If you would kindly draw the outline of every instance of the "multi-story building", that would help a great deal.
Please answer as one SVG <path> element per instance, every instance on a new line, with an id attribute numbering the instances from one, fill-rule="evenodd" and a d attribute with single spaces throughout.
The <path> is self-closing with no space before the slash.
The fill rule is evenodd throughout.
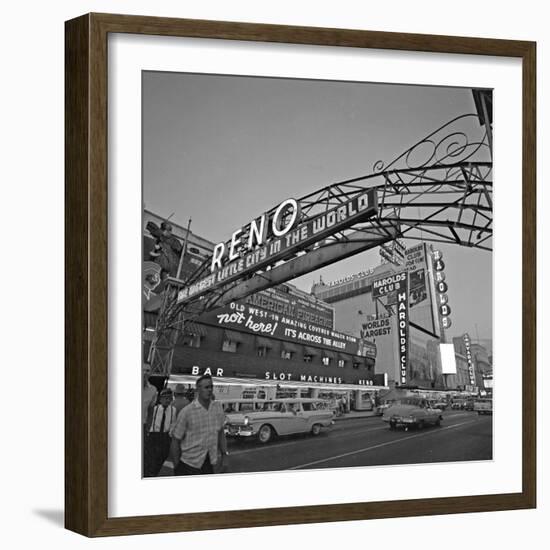
<path id="1" fill-rule="evenodd" d="M 280 395 L 325 396 L 343 395 L 359 409 L 366 394 L 384 386 L 384 377 L 375 378 L 376 345 L 361 337 L 336 328 L 334 306 L 289 284 L 282 284 L 205 313 L 186 324 L 175 346 L 171 373 L 172 379 L 192 385 L 197 376 L 208 373 L 215 377 L 215 385 L 219 393 L 230 393 L 234 396 L 261 394 L 271 396 Z M 162 289 L 161 267 L 155 251 L 164 246 L 170 246 L 185 253 L 181 262 L 165 263 L 170 269 L 180 269 L 180 276 L 200 265 L 213 250 L 214 244 L 172 223 L 160 246 L 151 231 L 158 234 L 151 221 L 160 228 L 163 222 L 149 212 L 144 220 L 144 257 L 144 353 L 147 358 L 154 333 Z M 163 259 L 170 259 L 170 249 Z M 169 241 L 175 237 L 180 243 Z"/>
<path id="2" fill-rule="evenodd" d="M 376 373 L 385 374 L 392 385 L 414 385 L 427 388 L 445 388 L 445 380 L 441 373 L 438 347 L 440 339 L 439 320 L 435 308 L 434 288 L 430 276 L 431 261 L 426 245 L 419 243 L 404 251 L 403 264 L 399 266 L 389 263 L 380 265 L 342 279 L 328 283 L 321 281 L 312 286 L 312 294 L 334 306 L 336 325 L 344 331 L 368 339 L 377 345 Z M 380 285 L 405 270 L 409 273 L 407 293 L 408 317 L 405 328 L 400 324 L 397 313 L 396 290 L 381 296 Z M 408 349 L 406 376 L 402 376 L 400 365 L 400 349 L 403 344 L 403 329 Z"/>

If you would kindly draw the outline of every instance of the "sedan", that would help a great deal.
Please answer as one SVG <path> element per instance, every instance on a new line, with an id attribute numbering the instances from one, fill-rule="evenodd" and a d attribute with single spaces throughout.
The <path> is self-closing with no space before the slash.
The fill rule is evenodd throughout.
<path id="1" fill-rule="evenodd" d="M 394 404 L 385 411 L 382 418 L 384 422 L 388 423 L 391 430 L 402 427 L 406 430 L 413 428 L 422 428 L 428 425 L 440 426 L 443 417 L 441 409 L 433 408 L 426 399 L 418 398 L 404 398 Z"/>

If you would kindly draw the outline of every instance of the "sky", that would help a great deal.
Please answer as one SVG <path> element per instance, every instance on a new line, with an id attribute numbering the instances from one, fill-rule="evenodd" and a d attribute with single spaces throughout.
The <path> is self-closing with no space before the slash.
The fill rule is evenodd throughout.
<path id="1" fill-rule="evenodd" d="M 226 241 L 234 231 L 289 197 L 298 198 L 335 182 L 372 173 L 377 160 L 391 161 L 409 147 L 454 117 L 475 111 L 470 89 L 463 88 L 433 87 L 198 74 L 143 72 L 143 194 L 146 208 L 183 226 L 192 218 L 191 231 L 214 242 Z M 453 245 L 437 244 L 444 257 L 452 324 L 448 337 L 468 332 L 474 338 L 492 338 L 492 253 Z M 291 281 L 306 292 L 322 273 L 324 281 L 334 280 L 379 264 L 378 250 L 371 250 Z M 416 244 L 406 240 L 407 247 Z"/>

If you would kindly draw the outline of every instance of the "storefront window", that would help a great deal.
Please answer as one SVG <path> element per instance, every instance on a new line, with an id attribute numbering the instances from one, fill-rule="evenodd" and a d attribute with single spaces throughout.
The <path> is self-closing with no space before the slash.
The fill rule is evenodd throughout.
<path id="1" fill-rule="evenodd" d="M 257 348 L 257 356 L 260 357 L 266 357 L 268 353 L 268 348 L 267 348 L 263 346 Z"/>
<path id="2" fill-rule="evenodd" d="M 352 366 L 353 366 L 354 369 L 358 369 L 360 365 L 358 362 L 353 362 Z"/>
<path id="3" fill-rule="evenodd" d="M 313 362 L 312 361 L 312 356 L 310 355 L 304 355 L 304 362 L 309 363 Z"/>
<path id="4" fill-rule="evenodd" d="M 222 351 L 236 353 L 237 351 L 238 343 L 230 340 L 224 339 L 222 345 Z"/>
<path id="5" fill-rule="evenodd" d="M 330 358 L 325 356 L 323 357 L 322 358 L 322 364 L 325 366 L 329 366 L 330 362 Z"/>
<path id="6" fill-rule="evenodd" d="M 183 346 L 193 347 L 194 348 L 198 348 L 200 347 L 201 339 L 200 335 L 184 334 L 183 339 Z"/>
<path id="7" fill-rule="evenodd" d="M 343 368 L 345 365 L 345 361 L 343 359 L 339 359 L 337 365 L 339 366 L 337 367 Z"/>
<path id="8" fill-rule="evenodd" d="M 291 360 L 292 358 L 292 352 L 286 350 L 282 350 L 281 353 L 281 358 L 285 360 Z"/>

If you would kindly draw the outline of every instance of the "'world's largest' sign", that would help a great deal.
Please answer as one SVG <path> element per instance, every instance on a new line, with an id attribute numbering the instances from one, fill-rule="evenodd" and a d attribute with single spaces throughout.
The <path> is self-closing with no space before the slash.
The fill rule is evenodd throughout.
<path id="1" fill-rule="evenodd" d="M 234 232 L 229 242 L 216 244 L 210 266 L 211 273 L 198 281 L 180 290 L 178 294 L 178 302 L 200 296 L 214 287 L 235 281 L 246 275 L 264 268 L 278 261 L 289 259 L 299 250 L 323 240 L 341 230 L 372 217 L 377 212 L 377 196 L 375 190 L 369 190 L 358 195 L 349 201 L 302 222 L 299 203 L 293 199 L 287 199 L 269 216 L 265 214 L 251 222 L 245 227 Z"/>

